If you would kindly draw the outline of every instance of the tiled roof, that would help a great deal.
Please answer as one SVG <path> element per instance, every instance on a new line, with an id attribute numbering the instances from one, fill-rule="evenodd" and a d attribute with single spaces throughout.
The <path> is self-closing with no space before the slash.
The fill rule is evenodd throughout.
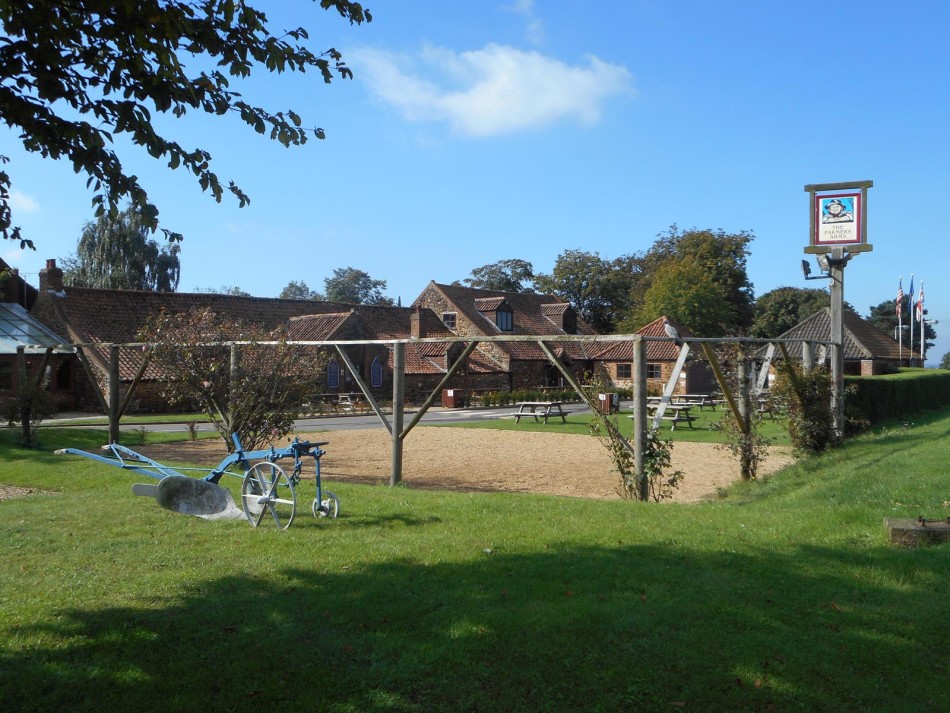
<path id="1" fill-rule="evenodd" d="M 851 310 L 845 309 L 843 315 L 844 339 L 844 360 L 882 359 L 889 360 L 900 360 L 900 344 L 889 335 L 883 332 Z M 779 337 L 785 339 L 797 339 L 821 341 L 831 341 L 831 316 L 830 307 L 825 307 L 804 320 Z M 786 345 L 791 358 L 802 358 L 802 343 L 790 343 Z"/>
<path id="2" fill-rule="evenodd" d="M 477 310 L 482 312 L 496 310 L 505 302 L 505 297 L 492 297 L 488 298 L 477 298 L 473 301 Z"/>
<path id="3" fill-rule="evenodd" d="M 301 316 L 290 319 L 289 335 L 292 340 L 311 341 L 342 339 L 343 326 L 352 326 L 354 330 L 347 330 L 349 338 L 377 340 L 408 339 L 411 333 L 411 318 L 416 309 L 407 307 L 360 305 L 345 313 Z M 448 342 L 425 342 L 418 344 L 407 344 L 405 351 L 405 373 L 413 375 L 445 373 L 446 354 L 452 345 Z M 430 309 L 425 312 L 426 338 L 455 337 Z M 496 372 L 500 370 L 498 366 L 476 351 L 468 359 L 469 372 Z M 388 363 L 391 369 L 393 363 L 392 348 L 388 347 Z"/>
<path id="4" fill-rule="evenodd" d="M 330 340 L 349 319 L 354 318 L 351 312 L 316 315 L 308 315 L 291 317 L 288 323 L 288 338 L 297 341 L 319 341 Z"/>
<path id="5" fill-rule="evenodd" d="M 594 359 L 601 361 L 633 361 L 633 342 L 610 342 L 605 344 L 593 355 Z M 674 341 L 647 341 L 647 360 L 651 362 L 668 361 L 674 361 L 678 358 L 680 349 Z M 695 336 L 682 325 L 667 317 L 663 316 L 637 330 L 637 334 L 647 337 L 668 337 L 664 329 L 665 323 L 668 322 L 675 327 L 681 337 L 687 340 Z"/>
<path id="6" fill-rule="evenodd" d="M 321 312 L 341 312 L 353 306 L 340 303 L 248 297 L 203 293 L 178 293 L 67 287 L 62 294 L 50 293 L 41 296 L 33 312 L 42 311 L 44 301 L 48 299 L 53 312 L 52 327 L 68 337 L 72 343 L 125 343 L 138 341 L 138 334 L 150 316 L 165 310 L 175 314 L 208 308 L 221 315 L 273 329 L 282 328 L 292 316 Z M 131 381 L 141 365 L 142 351 L 125 348 L 120 351 L 120 378 Z M 103 371 L 108 369 L 109 356 L 105 349 L 86 350 Z M 144 378 L 159 378 L 160 374 L 151 366 Z"/>
<path id="7" fill-rule="evenodd" d="M 440 284 L 432 282 L 431 286 L 436 289 L 485 336 L 504 334 L 555 337 L 566 333 L 549 317 L 553 315 L 552 306 L 563 305 L 561 315 L 570 305 L 553 295 L 545 295 L 534 293 L 516 293 Z M 497 344 L 499 348 L 509 353 L 512 358 L 523 360 L 547 360 L 544 352 L 535 344 L 528 342 L 508 342 Z M 481 312 L 496 309 L 502 301 L 512 307 L 513 329 L 509 332 L 503 332 Z M 583 344 L 576 342 L 558 342 L 551 340 L 559 348 L 563 348 L 572 360 L 584 360 L 588 359 Z M 579 315 L 577 321 L 577 334 L 596 334 Z"/>

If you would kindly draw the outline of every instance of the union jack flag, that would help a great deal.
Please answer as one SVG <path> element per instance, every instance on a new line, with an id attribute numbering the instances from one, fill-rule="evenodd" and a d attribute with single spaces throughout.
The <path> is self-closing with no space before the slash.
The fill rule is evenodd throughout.
<path id="1" fill-rule="evenodd" d="M 919 323 L 923 321 L 924 311 L 924 297 L 923 280 L 921 283 L 918 299 L 916 305 L 916 319 Z"/>

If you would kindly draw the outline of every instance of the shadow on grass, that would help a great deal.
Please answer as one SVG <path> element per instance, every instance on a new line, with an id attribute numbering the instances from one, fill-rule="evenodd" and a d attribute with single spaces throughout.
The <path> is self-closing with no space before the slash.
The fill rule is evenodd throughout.
<path id="1" fill-rule="evenodd" d="M 245 710 L 419 711 L 656 710 L 947 710 L 947 557 L 939 551 L 845 550 L 802 548 L 794 551 L 714 552 L 619 544 L 609 549 L 554 545 L 543 554 L 482 553 L 474 561 L 425 564 L 412 560 L 326 571 L 293 569 L 264 577 L 229 576 L 186 585 L 173 603 L 90 610 L 63 609 L 41 624 L 24 624 L 2 644 L 0 698 L 9 711 Z M 10 653 L 21 636 L 32 642 Z"/>

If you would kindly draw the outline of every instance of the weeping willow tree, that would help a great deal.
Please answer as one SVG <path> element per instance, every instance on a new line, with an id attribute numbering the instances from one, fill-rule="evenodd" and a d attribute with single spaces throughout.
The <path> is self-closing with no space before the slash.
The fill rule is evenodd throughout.
<path id="1" fill-rule="evenodd" d="M 107 212 L 94 222 L 87 223 L 78 242 L 75 256 L 63 260 L 64 283 L 69 286 L 173 292 L 177 289 L 180 277 L 180 246 L 176 244 L 159 245 L 156 240 L 149 238 L 151 231 L 140 210 L 130 207 L 112 217 Z"/>

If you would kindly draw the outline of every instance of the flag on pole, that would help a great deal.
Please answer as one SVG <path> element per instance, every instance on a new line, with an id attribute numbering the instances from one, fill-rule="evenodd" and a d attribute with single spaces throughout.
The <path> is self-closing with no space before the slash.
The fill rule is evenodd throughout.
<path id="1" fill-rule="evenodd" d="M 922 322 L 924 315 L 924 296 L 923 279 L 921 282 L 919 294 L 918 299 L 916 305 L 916 318 L 918 322 Z"/>
<path id="2" fill-rule="evenodd" d="M 902 313 L 902 308 L 904 297 L 904 293 L 902 287 L 902 276 L 899 280 L 899 287 L 897 292 L 896 303 L 896 309 L 895 311 L 898 317 L 900 317 Z"/>
<path id="3" fill-rule="evenodd" d="M 908 316 L 911 321 L 913 320 L 913 312 L 914 306 L 913 302 L 914 290 L 914 277 L 912 273 L 909 290 L 907 294 L 908 300 L 907 299 L 908 305 L 907 310 Z"/>

